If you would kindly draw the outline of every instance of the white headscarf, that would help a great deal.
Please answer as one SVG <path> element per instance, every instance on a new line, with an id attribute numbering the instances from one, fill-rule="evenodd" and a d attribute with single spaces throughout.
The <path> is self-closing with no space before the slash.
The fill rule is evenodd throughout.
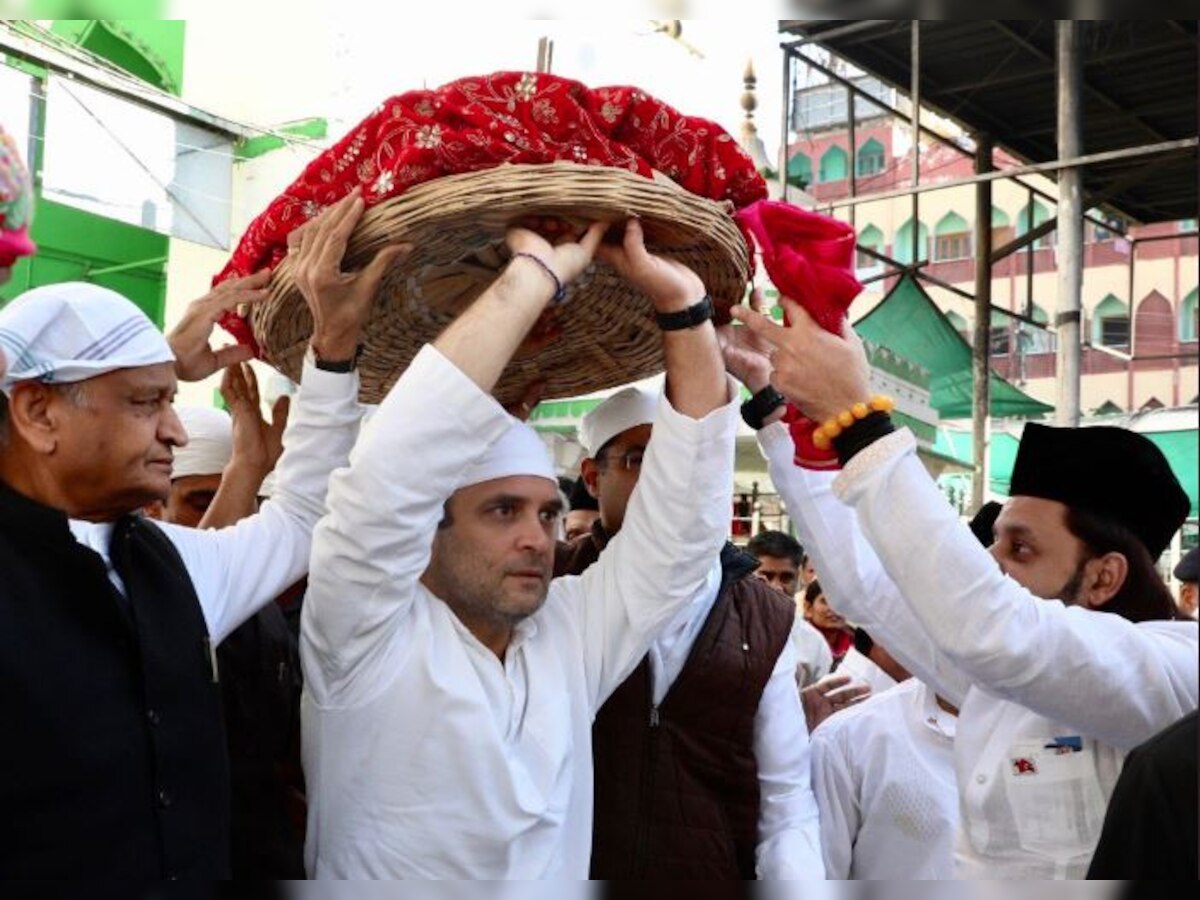
<path id="1" fill-rule="evenodd" d="M 607 398 L 583 417 L 579 430 L 580 442 L 590 457 L 594 458 L 604 445 L 621 433 L 635 427 L 654 423 L 660 400 L 660 393 L 643 387 L 629 386 Z"/>
<path id="2" fill-rule="evenodd" d="M 115 292 L 93 284 L 70 282 L 39 287 L 21 294 L 0 311 L 0 351 L 5 357 L 4 375 L 0 378 L 0 389 L 8 393 L 16 382 L 27 380 L 61 383 L 78 382 L 117 370 L 175 361 L 165 337 L 137 305 Z"/>
<path id="3" fill-rule="evenodd" d="M 201 407 L 177 407 L 176 412 L 188 435 L 188 444 L 175 449 L 172 478 L 191 476 L 222 474 L 232 455 L 232 420 L 228 413 L 218 409 Z"/>
<path id="4" fill-rule="evenodd" d="M 543 477 L 557 484 L 557 478 L 549 450 L 533 428 L 513 417 L 508 431 L 489 448 L 466 472 L 460 487 L 465 487 L 495 479 L 520 475 Z"/>

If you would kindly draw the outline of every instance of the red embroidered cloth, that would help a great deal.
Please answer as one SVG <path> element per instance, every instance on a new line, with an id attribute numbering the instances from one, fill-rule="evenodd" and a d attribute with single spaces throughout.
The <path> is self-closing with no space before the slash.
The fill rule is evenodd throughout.
<path id="1" fill-rule="evenodd" d="M 361 184 L 367 206 L 400 195 L 413 186 L 443 176 L 490 168 L 506 163 L 536 164 L 563 161 L 622 168 L 650 178 L 655 169 L 695 194 L 741 207 L 766 196 L 766 186 L 748 155 L 718 124 L 684 115 L 638 88 L 621 86 L 590 89 L 579 82 L 544 73 L 503 72 L 458 80 L 435 90 L 413 91 L 391 98 L 306 167 L 298 179 L 252 222 L 217 281 L 274 267 L 285 255 L 287 234 Z M 254 344 L 248 325 L 238 316 L 229 316 L 221 322 L 240 342 Z"/>
<path id="2" fill-rule="evenodd" d="M 741 228 L 753 236 L 761 251 L 764 268 L 779 291 L 797 302 L 827 331 L 840 334 L 850 304 L 863 287 L 854 274 L 855 232 L 848 224 L 780 202 L 761 201 L 739 211 L 734 217 Z M 820 450 L 812 443 L 812 434 L 820 424 L 809 419 L 790 403 L 784 417 L 796 446 L 795 463 L 807 468 L 820 469 L 837 468 L 837 455 L 832 449 Z"/>

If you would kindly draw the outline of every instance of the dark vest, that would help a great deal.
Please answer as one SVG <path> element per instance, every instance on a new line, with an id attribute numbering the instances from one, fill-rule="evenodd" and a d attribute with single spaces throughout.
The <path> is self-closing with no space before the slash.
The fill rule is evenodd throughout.
<path id="1" fill-rule="evenodd" d="M 795 607 L 782 595 L 748 575 L 758 566 L 753 558 L 729 544 L 721 553 L 722 581 L 718 598 L 695 641 L 684 667 L 657 709 L 652 706 L 652 681 L 647 658 L 608 698 L 593 725 L 595 813 L 591 868 L 592 879 L 754 879 L 760 797 L 753 739 L 759 701 L 794 623 Z M 598 522 L 593 532 L 559 549 L 558 574 L 578 574 L 597 558 L 606 540 Z"/>
<path id="2" fill-rule="evenodd" d="M 63 513 L 33 502 L 0 483 L 0 708 L 5 721 L 0 753 L 0 878 L 218 878 L 228 876 L 228 774 L 218 686 L 214 680 L 206 625 L 189 575 L 173 545 L 156 526 L 137 516 L 116 522 L 110 554 L 129 594 L 126 600 L 110 583 L 101 557 L 74 540 Z"/>

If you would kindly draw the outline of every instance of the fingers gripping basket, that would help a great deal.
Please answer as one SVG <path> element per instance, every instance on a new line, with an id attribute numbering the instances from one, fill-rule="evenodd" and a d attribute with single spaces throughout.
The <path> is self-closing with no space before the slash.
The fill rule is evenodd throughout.
<path id="1" fill-rule="evenodd" d="M 732 204 L 702 198 L 662 176 L 651 179 L 616 168 L 559 162 L 547 164 L 513 164 L 431 180 L 368 209 L 352 236 L 343 268 L 350 270 L 363 266 L 379 248 L 402 241 L 414 244 L 413 253 L 393 265 L 381 284 L 359 362 L 363 402 L 379 402 L 425 343 L 431 341 L 495 279 L 508 260 L 503 236 L 509 224 L 528 216 L 557 216 L 572 221 L 601 220 L 616 223 L 634 215 L 641 218 L 650 251 L 686 263 L 702 278 L 718 310 L 718 321 L 727 321 L 729 308 L 742 298 L 749 273 L 746 242 L 731 216 Z M 603 263 L 596 261 L 568 287 L 566 301 L 555 313 L 561 335 L 540 349 L 522 349 L 508 366 L 495 394 L 502 403 L 515 402 L 528 382 L 546 380 L 545 399 L 579 395 L 655 374 L 663 369 L 661 342 L 650 302 Z M 252 310 L 251 322 L 264 359 L 293 379 L 298 379 L 313 321 L 296 287 L 290 262 L 286 257 L 275 269 L 269 296 Z"/>

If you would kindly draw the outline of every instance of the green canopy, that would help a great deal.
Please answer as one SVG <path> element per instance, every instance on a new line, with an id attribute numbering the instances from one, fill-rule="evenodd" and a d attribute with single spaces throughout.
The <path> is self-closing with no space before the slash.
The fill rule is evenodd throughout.
<path id="1" fill-rule="evenodd" d="M 1139 432 L 1156 444 L 1163 453 L 1189 499 L 1190 505 L 1189 518 L 1195 519 L 1198 514 L 1198 480 L 1197 458 L 1200 453 L 1200 431 L 1194 429 L 1157 432 L 1149 431 Z M 989 486 L 992 493 L 1008 497 L 1012 471 L 1019 442 L 1018 436 L 1001 432 L 992 435 L 989 445 Z M 970 466 L 973 459 L 973 441 L 970 432 L 939 428 L 933 450 L 955 458 Z M 969 480 L 969 475 L 946 475 L 943 479 L 964 478 Z"/>
<path id="2" fill-rule="evenodd" d="M 905 274 L 874 309 L 855 324 L 856 331 L 865 339 L 885 347 L 928 370 L 931 375 L 931 405 L 943 419 L 967 418 L 971 416 L 973 391 L 972 350 L 946 317 L 912 276 Z M 997 417 L 1036 417 L 1053 411 L 1053 407 L 1029 396 L 993 372 L 990 384 L 990 415 Z"/>

